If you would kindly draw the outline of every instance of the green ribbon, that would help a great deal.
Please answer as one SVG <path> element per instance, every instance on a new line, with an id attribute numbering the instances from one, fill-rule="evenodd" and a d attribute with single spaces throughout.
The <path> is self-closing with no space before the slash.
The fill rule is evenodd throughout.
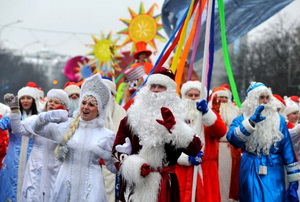
<path id="1" fill-rule="evenodd" d="M 228 48 L 226 36 L 225 13 L 224 15 L 224 5 L 223 0 L 218 0 L 218 7 L 220 19 L 221 31 L 222 48 L 224 59 L 226 71 L 228 76 L 229 82 L 233 95 L 234 100 L 236 104 L 239 108 L 241 108 L 241 104 L 240 99 L 238 94 L 236 85 L 232 71 L 230 59 L 228 51 Z"/>

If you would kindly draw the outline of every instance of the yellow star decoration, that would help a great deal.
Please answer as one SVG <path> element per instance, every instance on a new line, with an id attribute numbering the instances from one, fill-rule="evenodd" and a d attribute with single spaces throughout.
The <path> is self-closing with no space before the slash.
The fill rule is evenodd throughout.
<path id="1" fill-rule="evenodd" d="M 150 9 L 146 12 L 145 11 L 143 3 L 141 1 L 139 12 L 139 14 L 135 13 L 132 9 L 128 8 L 129 11 L 132 19 L 123 19 L 121 18 L 120 20 L 125 23 L 128 27 L 118 32 L 118 34 L 123 34 L 128 36 L 122 44 L 121 46 L 123 46 L 131 42 L 133 42 L 131 50 L 131 54 L 135 49 L 135 43 L 141 41 L 143 41 L 150 45 L 150 46 L 156 50 L 157 50 L 156 45 L 154 40 L 157 39 L 161 41 L 166 41 L 164 40 L 166 39 L 157 32 L 163 28 L 162 24 L 157 23 L 161 19 L 161 15 L 153 16 L 154 8 L 158 8 L 157 4 L 153 4 Z"/>
<path id="2" fill-rule="evenodd" d="M 94 69 L 92 73 L 94 74 L 100 72 L 104 75 L 109 74 L 109 73 L 114 74 L 115 71 L 121 71 L 117 61 L 116 62 L 115 57 L 122 57 L 122 55 L 120 55 L 116 54 L 116 51 L 120 48 L 116 44 L 118 40 L 119 39 L 113 40 L 112 39 L 112 32 L 111 32 L 105 37 L 103 33 L 101 33 L 101 37 L 102 38 L 98 39 L 93 35 L 92 36 L 94 43 L 95 44 L 88 44 L 86 45 L 93 48 L 93 50 L 87 54 L 92 55 L 94 55 L 94 57 L 90 63 L 91 64 L 95 64 L 96 68 Z"/>

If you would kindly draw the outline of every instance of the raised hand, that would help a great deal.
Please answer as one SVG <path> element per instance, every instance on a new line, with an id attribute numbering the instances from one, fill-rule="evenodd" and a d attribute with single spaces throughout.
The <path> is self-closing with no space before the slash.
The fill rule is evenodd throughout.
<path id="1" fill-rule="evenodd" d="M 198 102 L 196 102 L 196 106 L 198 111 L 202 112 L 203 115 L 207 113 L 209 109 L 208 106 L 207 101 L 204 99 Z"/>
<path id="2" fill-rule="evenodd" d="M 19 102 L 18 97 L 13 95 L 14 94 L 8 93 L 4 95 L 4 100 L 6 104 L 7 105 L 9 106 L 11 110 L 17 109 L 21 108 L 19 106 Z"/>
<path id="3" fill-rule="evenodd" d="M 259 105 L 256 109 L 253 115 L 249 118 L 250 122 L 251 124 L 251 122 L 255 124 L 260 122 L 264 120 L 266 117 L 262 116 L 261 117 L 261 113 L 264 109 L 264 106 L 263 105 Z"/>
<path id="4" fill-rule="evenodd" d="M 219 95 L 215 94 L 212 99 L 212 109 L 218 113 L 220 112 L 220 106 L 221 104 L 219 100 L 218 101 L 218 96 Z"/>
<path id="5" fill-rule="evenodd" d="M 161 112 L 163 120 L 156 119 L 157 122 L 162 125 L 166 127 L 165 128 L 170 132 L 168 133 L 172 133 L 171 130 L 176 123 L 175 118 L 173 114 L 170 110 L 169 108 L 163 107 L 161 108 Z"/>

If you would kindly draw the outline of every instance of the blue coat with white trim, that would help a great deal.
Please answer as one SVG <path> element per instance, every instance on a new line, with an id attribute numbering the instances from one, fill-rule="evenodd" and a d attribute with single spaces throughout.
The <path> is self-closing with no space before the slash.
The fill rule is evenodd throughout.
<path id="1" fill-rule="evenodd" d="M 258 202 L 265 201 L 284 201 L 285 193 L 285 176 L 284 165 L 289 173 L 291 173 L 288 177 L 289 182 L 295 181 L 299 181 L 300 177 L 300 174 L 296 165 L 297 158 L 294 152 L 291 140 L 284 118 L 279 115 L 280 122 L 279 129 L 284 136 L 282 140 L 271 146 L 269 155 L 263 155 L 261 152 L 259 155 L 251 153 L 246 150 L 245 142 L 248 136 L 256 130 L 250 124 L 248 119 L 245 119 L 243 115 L 242 115 L 234 119 L 227 134 L 227 138 L 230 143 L 237 148 L 241 148 L 244 152 L 241 161 L 239 181 L 240 191 L 240 201 Z M 264 171 L 259 172 L 260 169 Z"/>

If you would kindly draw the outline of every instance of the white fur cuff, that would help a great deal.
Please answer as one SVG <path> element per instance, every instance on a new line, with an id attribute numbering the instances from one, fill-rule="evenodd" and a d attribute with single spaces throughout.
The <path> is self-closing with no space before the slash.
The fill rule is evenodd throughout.
<path id="1" fill-rule="evenodd" d="M 288 182 L 300 181 L 300 173 L 298 172 L 299 173 L 291 174 L 287 175 L 287 178 Z"/>
<path id="2" fill-rule="evenodd" d="M 176 148 L 186 148 L 191 142 L 192 141 L 195 134 L 192 128 L 184 122 L 180 120 L 178 120 L 176 124 L 173 128 L 172 130 L 172 134 L 171 134 L 173 138 L 172 140 L 173 140 L 172 144 L 175 145 Z"/>
<path id="3" fill-rule="evenodd" d="M 18 113 L 11 113 L 9 114 L 9 118 L 13 120 L 16 119 L 21 119 L 21 117 L 20 112 Z"/>
<path id="4" fill-rule="evenodd" d="M 188 159 L 188 155 L 187 155 L 184 153 L 182 153 L 178 159 L 177 162 L 179 165 L 186 166 L 191 166 L 191 164 Z"/>
<path id="5" fill-rule="evenodd" d="M 245 119 L 242 123 L 242 124 L 244 127 L 249 133 L 253 133 L 256 129 L 253 127 L 251 125 L 249 121 L 249 119 Z"/>
<path id="6" fill-rule="evenodd" d="M 291 172 L 298 169 L 298 167 L 297 162 L 296 162 L 289 164 L 285 166 L 287 172 Z"/>
<path id="7" fill-rule="evenodd" d="M 210 108 L 207 113 L 203 115 L 202 121 L 205 126 L 209 126 L 208 127 L 213 125 L 217 119 L 217 116 Z"/>

